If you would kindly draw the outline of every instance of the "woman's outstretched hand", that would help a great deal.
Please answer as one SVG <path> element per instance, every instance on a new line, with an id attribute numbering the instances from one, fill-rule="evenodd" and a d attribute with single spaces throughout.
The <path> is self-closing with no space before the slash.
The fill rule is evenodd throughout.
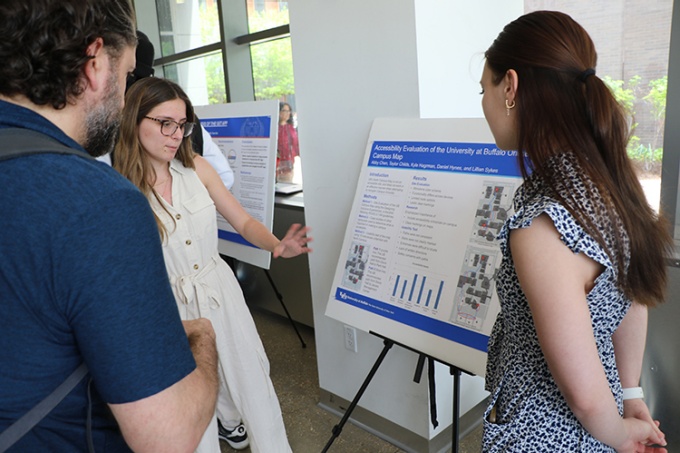
<path id="1" fill-rule="evenodd" d="M 276 258 L 280 257 L 289 258 L 297 256 L 304 253 L 309 253 L 313 250 L 306 245 L 313 240 L 306 234 L 310 231 L 310 227 L 304 227 L 299 224 L 293 224 L 277 246 L 273 251 L 273 257 Z"/>

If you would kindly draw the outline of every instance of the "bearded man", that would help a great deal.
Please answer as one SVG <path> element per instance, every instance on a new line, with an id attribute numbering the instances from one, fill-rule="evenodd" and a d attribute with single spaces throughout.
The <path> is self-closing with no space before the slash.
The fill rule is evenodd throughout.
<path id="1" fill-rule="evenodd" d="M 136 25 L 130 0 L 1 0 L 0 5 L 0 239 L 0 451 L 23 452 L 147 451 L 152 452 L 194 451 L 214 412 L 217 389 L 216 357 L 213 328 L 206 319 L 181 323 L 169 283 L 154 218 L 145 197 L 110 167 L 91 158 L 109 152 L 117 137 L 127 75 L 135 69 Z M 64 382 L 71 382 L 72 389 L 47 414 L 36 417 L 34 408 Z M 83 369 L 83 380 L 72 380 L 78 369 Z M 14 423 L 28 413 L 34 421 Z"/>

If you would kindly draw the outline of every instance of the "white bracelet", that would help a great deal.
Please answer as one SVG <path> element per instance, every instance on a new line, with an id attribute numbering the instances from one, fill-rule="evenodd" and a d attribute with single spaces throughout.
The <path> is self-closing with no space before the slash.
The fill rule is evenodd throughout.
<path id="1" fill-rule="evenodd" d="M 639 399 L 644 398 L 643 388 L 639 387 L 635 387 L 631 388 L 624 388 L 623 391 L 623 400 L 636 399 L 641 398 Z"/>

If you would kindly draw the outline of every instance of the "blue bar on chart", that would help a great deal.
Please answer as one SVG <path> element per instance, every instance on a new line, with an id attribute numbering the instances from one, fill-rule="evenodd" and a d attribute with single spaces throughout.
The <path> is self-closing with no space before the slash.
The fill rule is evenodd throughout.
<path id="1" fill-rule="evenodd" d="M 443 289 L 444 281 L 441 281 L 439 287 L 436 300 L 434 307 L 434 310 L 437 310 L 438 308 L 439 303 L 441 295 Z"/>
<path id="2" fill-rule="evenodd" d="M 425 276 L 423 276 L 418 296 L 417 304 L 419 304 L 421 303 L 421 299 L 424 287 L 427 277 Z"/>
<path id="3" fill-rule="evenodd" d="M 418 274 L 416 274 L 415 273 L 414 278 L 409 295 L 409 302 L 413 301 L 412 300 L 414 290 L 417 282 L 418 276 Z"/>
<path id="4" fill-rule="evenodd" d="M 392 296 L 404 300 L 405 296 L 408 295 L 408 301 L 421 305 L 423 301 L 423 295 L 426 290 L 425 307 L 428 307 L 432 298 L 434 303 L 432 308 L 437 311 L 443 290 L 444 281 L 440 281 L 435 298 L 433 296 L 434 288 L 426 288 L 427 276 L 422 276 L 414 273 L 410 288 L 408 284 L 410 280 L 406 279 L 402 279 L 401 275 L 397 274 L 392 292 Z M 414 295 L 417 295 L 416 299 L 414 301 Z"/>

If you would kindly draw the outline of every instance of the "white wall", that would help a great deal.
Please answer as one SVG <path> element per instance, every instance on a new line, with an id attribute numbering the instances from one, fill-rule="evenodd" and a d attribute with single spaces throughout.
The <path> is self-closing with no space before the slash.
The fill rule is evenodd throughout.
<path id="1" fill-rule="evenodd" d="M 383 116 L 418 117 L 419 110 L 414 7 L 413 1 L 363 0 L 329 1 L 297 0 L 289 5 L 299 130 L 305 187 L 305 211 L 307 224 L 312 227 L 314 252 L 309 256 L 320 387 L 351 401 L 383 346 L 379 339 L 358 331 L 358 355 L 344 349 L 342 324 L 323 316 L 357 181 L 366 142 L 373 118 Z M 409 385 L 418 356 L 395 347 L 379 370 L 360 405 L 403 426 L 413 426 L 410 414 L 403 407 L 412 407 L 419 415 L 427 411 L 427 389 L 425 385 Z M 427 417 L 419 417 L 417 432 L 427 435 Z M 397 381 L 389 376 L 404 377 Z"/>
<path id="2" fill-rule="evenodd" d="M 352 399 L 381 351 L 383 342 L 371 335 L 359 331 L 357 354 L 344 349 L 341 324 L 324 315 L 372 120 L 377 117 L 480 117 L 479 79 L 482 65 L 472 60 L 488 47 L 503 25 L 522 13 L 522 0 L 474 2 L 425 0 L 296 0 L 289 3 L 294 68 L 305 195 L 306 223 L 312 227 L 314 253 L 309 257 L 320 387 L 347 400 Z M 452 383 L 447 369 L 438 368 L 437 383 L 440 428 L 430 429 L 426 378 L 419 385 L 411 382 L 418 355 L 394 346 L 358 405 L 428 439 L 451 423 Z M 482 399 L 481 378 L 469 378 L 462 383 L 461 414 Z"/>
<path id="3" fill-rule="evenodd" d="M 416 0 L 417 51 L 420 94 L 420 118 L 483 118 L 479 83 L 484 62 L 483 54 L 505 25 L 523 13 L 523 1 L 491 0 L 477 2 L 473 5 L 464 4 L 460 1 Z M 484 379 L 463 374 L 461 378 L 460 413 L 463 414 L 473 407 L 487 394 L 483 389 Z M 453 387 L 448 367 L 437 366 L 437 402 L 440 412 L 448 414 L 449 424 L 451 419 L 451 402 Z"/>
<path id="4" fill-rule="evenodd" d="M 416 5 L 417 46 L 420 93 L 420 118 L 483 118 L 479 83 L 483 66 L 483 54 L 506 24 L 523 13 L 523 1 L 515 0 L 486 0 L 473 2 L 430 0 L 417 0 Z"/>

